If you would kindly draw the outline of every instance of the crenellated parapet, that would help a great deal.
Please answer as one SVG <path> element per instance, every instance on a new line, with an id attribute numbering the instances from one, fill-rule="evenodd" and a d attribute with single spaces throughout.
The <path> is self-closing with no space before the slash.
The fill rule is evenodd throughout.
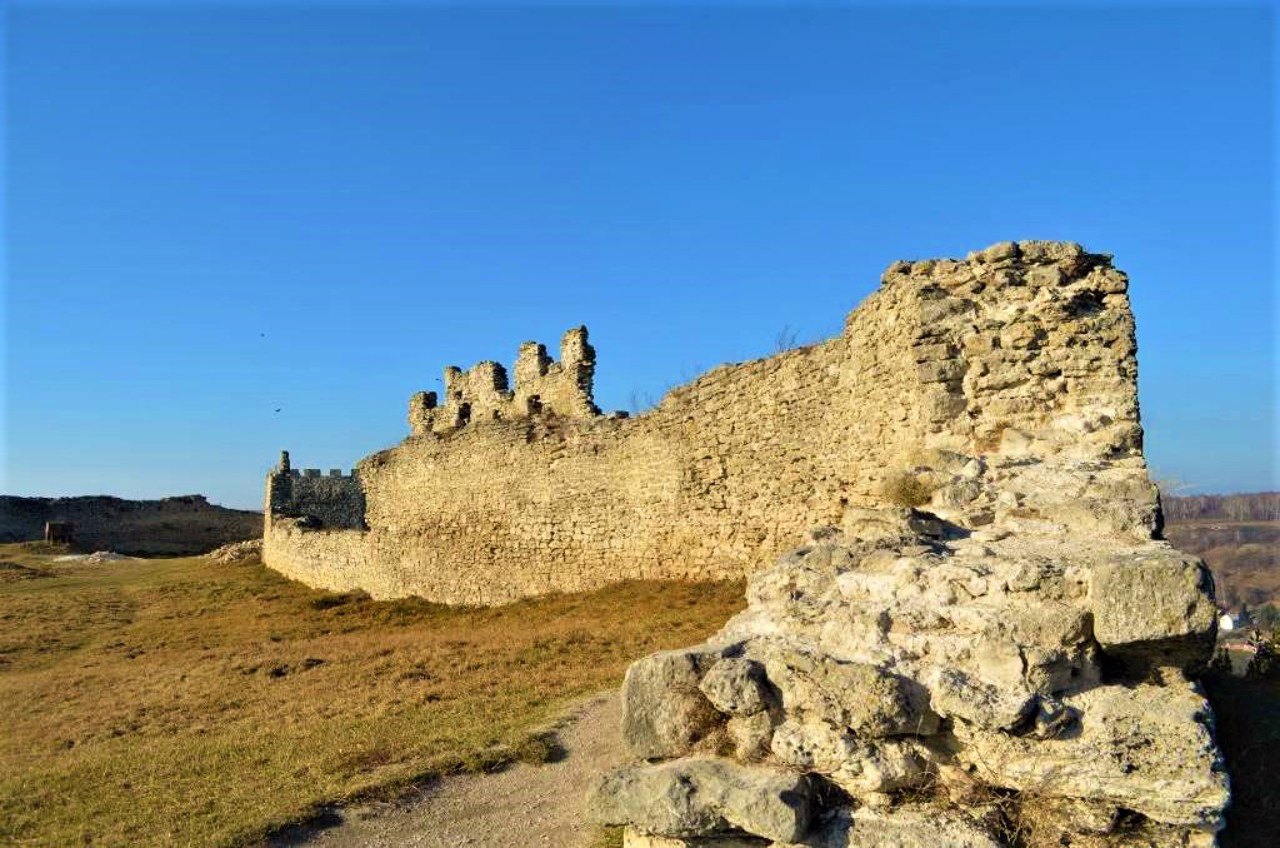
<path id="1" fill-rule="evenodd" d="M 268 524 L 275 518 L 309 519 L 317 526 L 338 529 L 365 529 L 365 496 L 358 474 L 354 469 L 347 475 L 340 469 L 330 469 L 326 475 L 318 468 L 292 469 L 288 451 L 282 451 L 280 462 L 267 476 L 264 516 Z"/>
<path id="2" fill-rule="evenodd" d="M 596 352 L 588 341 L 587 327 L 581 326 L 566 332 L 561 340 L 559 361 L 552 360 L 543 344 L 530 341 L 520 345 L 514 369 L 515 385 L 510 386 L 507 369 L 497 361 L 485 360 L 464 371 L 455 366 L 445 367 L 443 374 L 443 398 L 432 392 L 418 392 L 411 397 L 408 416 L 412 435 L 417 436 L 452 432 L 473 422 L 522 419 L 545 415 L 573 418 L 597 417 L 601 412 L 592 399 Z"/>

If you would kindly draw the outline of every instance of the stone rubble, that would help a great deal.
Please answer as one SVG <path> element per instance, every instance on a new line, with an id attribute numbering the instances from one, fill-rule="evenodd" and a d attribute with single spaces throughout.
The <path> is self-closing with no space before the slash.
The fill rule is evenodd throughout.
<path id="1" fill-rule="evenodd" d="M 262 539 L 253 539 L 224 545 L 208 553 L 206 557 L 219 563 L 230 564 L 252 563 L 260 561 L 262 553 Z"/>
<path id="2" fill-rule="evenodd" d="M 809 543 L 750 575 L 747 608 L 703 645 L 648 656 L 630 666 L 623 690 L 624 738 L 636 762 L 623 769 L 644 796 L 607 777 L 588 802 L 596 821 L 626 827 L 625 844 L 634 848 L 779 848 L 1055 846 L 1177 848 L 1214 845 L 1231 795 L 1208 704 L 1194 678 L 1210 658 L 1216 631 L 1212 578 L 1202 562 L 1162 542 L 1158 496 L 1147 475 L 1137 410 L 1136 350 L 1124 276 L 1106 260 L 1064 242 L 1001 243 L 960 261 L 897 263 L 886 271 L 882 294 L 919 280 L 912 352 L 927 390 L 915 446 L 898 444 L 906 470 L 885 469 L 878 503 L 852 499 L 833 522 L 814 522 Z M 759 776 L 756 792 L 765 807 L 804 798 L 810 806 L 807 830 L 792 835 L 729 815 L 702 799 L 698 822 L 662 820 L 645 813 L 650 798 L 664 796 L 692 762 L 706 770 L 711 762 L 738 763 L 737 782 Z"/>
<path id="3" fill-rule="evenodd" d="M 704 645 L 651 655 L 631 665 L 623 689 L 624 737 L 636 762 L 605 780 L 589 803 L 597 821 L 631 827 L 628 845 L 1004 846 L 1030 821 L 1071 844 L 1176 846 L 1212 845 L 1230 795 L 1207 703 L 1191 677 L 1209 659 L 1215 628 L 1210 580 L 1204 565 L 1161 542 L 1114 535 L 1083 540 L 1071 534 L 1005 532 L 1001 527 L 971 531 L 910 508 L 860 511 L 842 529 L 826 528 L 748 583 L 749 606 Z M 716 763 L 733 770 L 735 790 L 751 780 L 760 806 L 812 803 L 808 828 L 794 834 L 706 802 L 717 792 L 697 793 L 696 817 L 655 816 L 652 803 L 689 784 L 688 769 L 709 770 Z"/>

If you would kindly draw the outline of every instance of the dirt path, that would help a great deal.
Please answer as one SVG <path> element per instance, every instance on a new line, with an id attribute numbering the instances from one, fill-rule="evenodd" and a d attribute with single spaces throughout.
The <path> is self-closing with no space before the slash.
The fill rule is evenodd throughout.
<path id="1" fill-rule="evenodd" d="M 568 716 L 557 736 L 566 753 L 556 761 L 538 766 L 519 764 L 497 774 L 452 776 L 439 781 L 408 801 L 349 810 L 334 815 L 332 822 L 272 843 L 277 846 L 299 845 L 347 848 L 358 846 L 389 846 L 421 848 L 509 848 L 514 845 L 587 848 L 597 830 L 583 821 L 584 798 L 599 774 L 622 760 L 619 699 L 614 691 L 589 698 Z"/>

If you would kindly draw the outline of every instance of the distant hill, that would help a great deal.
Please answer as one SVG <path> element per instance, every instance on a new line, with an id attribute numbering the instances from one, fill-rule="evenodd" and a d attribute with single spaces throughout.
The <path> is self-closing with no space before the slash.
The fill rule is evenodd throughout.
<path id="1" fill-rule="evenodd" d="M 230 509 L 209 503 L 203 495 L 185 495 L 153 500 L 129 500 L 106 496 L 93 496 L 50 498 L 0 496 L 0 543 L 42 539 L 45 521 L 68 522 L 74 524 L 73 543 L 80 550 L 110 550 L 126 554 L 148 556 L 173 556 L 204 553 L 227 543 L 260 537 L 262 533 L 262 517 L 260 512 Z"/>
<path id="2" fill-rule="evenodd" d="M 1280 606 L 1280 492 L 1264 492 L 1223 495 L 1203 495 L 1161 498 L 1166 520 L 1165 535 L 1178 549 L 1203 557 L 1214 573 L 1219 603 L 1236 610 L 1242 603 L 1255 608 L 1271 602 Z"/>

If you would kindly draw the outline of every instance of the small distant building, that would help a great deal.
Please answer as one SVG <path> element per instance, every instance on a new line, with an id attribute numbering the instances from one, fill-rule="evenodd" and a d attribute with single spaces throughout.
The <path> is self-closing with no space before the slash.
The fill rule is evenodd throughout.
<path id="1" fill-rule="evenodd" d="M 74 526 L 71 522 L 62 522 L 50 521 L 45 523 L 44 532 L 44 541 L 48 542 L 67 543 L 71 543 L 72 541 Z"/>
<path id="2" fill-rule="evenodd" d="M 1248 622 L 1247 616 L 1241 612 L 1224 612 L 1219 619 L 1219 632 L 1231 632 L 1243 628 Z"/>

